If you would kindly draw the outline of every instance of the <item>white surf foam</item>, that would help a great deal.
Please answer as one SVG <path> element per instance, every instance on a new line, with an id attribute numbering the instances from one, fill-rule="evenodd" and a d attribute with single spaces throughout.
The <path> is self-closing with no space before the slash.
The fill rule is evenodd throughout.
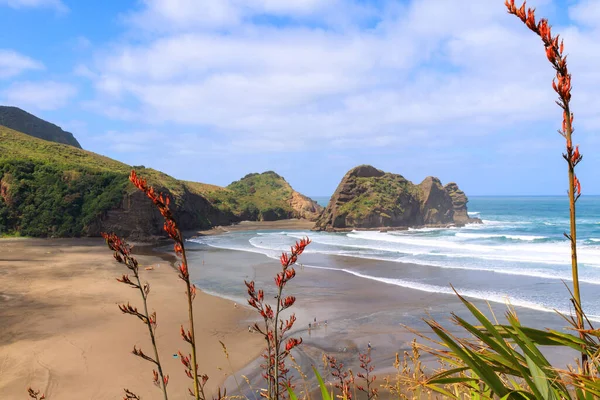
<path id="1" fill-rule="evenodd" d="M 483 233 L 479 234 L 475 233 L 466 233 L 458 232 L 455 236 L 457 237 L 473 239 L 482 239 L 499 238 L 514 239 L 512 240 L 530 241 L 544 239 L 549 239 L 545 236 L 523 235 L 499 234 L 487 234 Z"/>
<path id="2" fill-rule="evenodd" d="M 539 311 L 555 313 L 555 309 L 549 306 L 524 299 L 516 298 L 507 294 L 490 291 L 482 291 L 457 289 L 457 292 L 464 297 L 504 304 L 510 304 L 517 306 Z M 317 269 L 323 269 L 343 272 L 349 274 L 362 278 L 411 289 L 432 293 L 438 293 L 454 295 L 454 293 L 450 287 L 446 287 L 405 280 L 371 276 L 359 272 L 346 269 L 340 269 L 309 265 L 305 265 L 305 267 Z M 600 323 L 600 316 L 588 315 L 589 319 Z M 564 314 L 569 314 L 569 311 L 558 309 L 558 311 Z"/>

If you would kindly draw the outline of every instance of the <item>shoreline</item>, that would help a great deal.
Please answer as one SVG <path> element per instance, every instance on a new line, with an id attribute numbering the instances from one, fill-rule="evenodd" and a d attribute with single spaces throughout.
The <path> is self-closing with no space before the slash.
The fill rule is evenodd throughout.
<path id="1" fill-rule="evenodd" d="M 205 230 L 189 230 L 184 232 L 184 236 L 191 238 L 199 236 L 204 236 L 217 235 L 230 232 L 248 231 L 257 230 L 295 229 L 302 230 L 304 229 L 309 230 L 314 226 L 315 222 L 304 219 L 283 219 L 285 220 L 269 221 L 242 221 L 238 223 L 229 225 L 218 226 Z"/>
<path id="2" fill-rule="evenodd" d="M 51 371 L 53 363 L 64 362 L 61 350 L 68 354 L 67 359 L 79 366 L 72 374 L 102 395 L 118 396 L 122 385 L 132 390 L 151 387 L 151 366 L 129 354 L 134 343 L 148 352 L 147 335 L 134 317 L 120 315 L 115 303 L 126 301 L 130 291 L 113 280 L 126 270 L 113 260 L 102 239 L 18 239 L 0 240 L 0 279 L 0 287 L 37 294 L 21 281 L 14 287 L 10 284 L 5 245 L 13 242 L 16 264 L 41 262 L 47 267 L 41 276 L 48 280 L 68 279 L 68 285 L 49 284 L 47 289 L 55 292 L 78 283 L 80 267 L 91 263 L 94 272 L 81 283 L 98 284 L 104 296 L 114 296 L 113 301 L 103 298 L 101 313 L 97 309 L 100 305 L 92 302 L 94 293 L 74 290 L 64 295 L 76 296 L 101 316 L 94 327 L 81 327 L 69 317 L 70 326 L 62 327 L 42 316 L 42 325 L 55 335 L 46 339 L 35 337 L 8 353 L 4 345 L 7 331 L 0 326 L 0 397 L 21 397 L 28 385 L 60 398 L 75 398 L 64 392 L 64 371 Z M 339 256 L 319 256 L 306 253 L 300 261 L 308 265 L 304 268 L 298 267 L 298 275 L 288 292 L 300 298 L 293 310 L 299 319 L 290 335 L 303 338 L 305 343 L 295 357 L 312 385 L 314 378 L 309 365 L 321 365 L 320 357 L 324 352 L 335 356 L 354 370 L 359 351 L 365 351 L 368 342 L 373 341 L 373 360 L 378 376 L 388 376 L 396 352 L 410 351 L 411 334 L 402 325 L 426 332 L 421 318 L 429 314 L 453 331 L 447 320 L 452 310 L 467 320 L 469 315 L 456 297 L 445 293 L 433 293 L 372 281 L 367 284 L 358 276 L 309 267 L 318 260 L 319 265 L 369 268 L 388 262 Z M 245 302 L 244 279 L 257 280 L 257 287 L 271 288 L 273 275 L 280 263 L 264 255 L 239 250 L 198 247 L 187 246 L 191 275 L 202 290 L 195 302 L 197 333 L 200 349 L 200 363 L 210 377 L 207 386 L 209 392 L 224 383 L 230 395 L 236 393 L 235 374 L 244 392 L 246 385 L 240 375 L 247 375 L 254 388 L 261 384 L 259 364 L 264 342 L 261 336 L 248 334 L 247 325 L 256 320 L 256 314 Z M 163 327 L 179 326 L 186 316 L 179 320 L 167 314 L 173 311 L 168 304 L 180 304 L 175 312 L 186 314 L 181 283 L 172 269 L 175 258 L 164 245 L 138 243 L 133 250 L 142 265 L 154 264 L 155 270 L 145 272 L 153 288 L 149 301 L 157 303 L 159 349 L 162 340 L 185 352 L 186 348 L 175 328 L 164 334 Z M 234 231 L 306 229 L 307 221 L 285 220 L 272 222 L 248 222 L 209 231 L 211 235 Z M 90 375 L 90 345 L 94 340 L 101 340 L 104 365 L 111 369 L 114 363 L 128 364 L 128 368 L 118 368 L 119 373 L 130 380 L 115 386 L 114 370 L 107 374 L 96 368 L 95 374 L 109 375 L 100 379 Z M 545 312 L 516 307 L 526 326 L 546 327 L 548 323 L 556 329 L 562 321 Z M 166 369 L 171 377 L 170 398 L 181 398 L 171 392 L 177 387 L 186 387 L 189 383 L 178 360 L 170 358 L 170 348 L 162 362 L 169 364 Z M 6 365 L 15 364 L 25 378 L 5 396 Z M 546 354 L 553 363 L 573 362 L 572 354 L 550 351 Z M 309 333 L 307 327 L 314 317 L 329 321 L 328 327 L 316 329 Z M 5 321 L 8 314 L 2 310 L 3 302 L 12 301 L 10 293 L 0 291 L 0 319 Z M 232 363 L 230 369 L 218 340 L 226 342 Z M 36 304 L 24 302 L 21 308 L 26 313 L 38 312 Z M 506 308 L 504 304 L 492 303 L 491 307 L 497 315 L 502 315 Z M 480 310 L 489 315 L 486 301 L 472 300 Z M 57 348 L 51 358 L 40 342 Z M 70 313 L 81 315 L 79 308 L 61 304 Z M 213 269 L 226 274 L 230 281 L 220 281 Z M 50 301 L 49 314 L 57 313 L 60 307 Z M 151 398 L 157 395 L 155 387 L 148 392 L 136 391 Z M 13 360 L 25 354 L 28 365 Z M 431 358 L 424 354 L 422 361 L 433 366 Z M 34 315 L 27 314 L 23 322 L 35 320 Z M 132 304 L 138 304 L 137 293 L 132 293 Z M 57 254 L 66 257 L 65 266 L 60 263 Z M 91 335 L 83 340 L 74 333 Z M 427 268 L 417 264 L 405 264 L 414 268 Z M 109 346 L 105 337 L 108 330 L 111 342 Z M 220 283 L 233 289 L 223 291 Z"/>
<path id="3" fill-rule="evenodd" d="M 152 365 L 130 353 L 134 345 L 151 355 L 152 351 L 146 327 L 137 319 L 119 312 L 117 304 L 130 302 L 135 306 L 140 306 L 139 294 L 114 280 L 128 270 L 116 262 L 102 239 L 19 239 L 0 239 L 0 320 L 4 321 L 0 329 L 0 398 L 23 398 L 29 386 L 44 392 L 47 398 L 68 399 L 121 397 L 125 387 L 146 398 L 154 398 L 158 393 L 152 382 Z M 199 291 L 194 304 L 200 372 L 209 376 L 206 389 L 209 398 L 226 378 L 255 360 L 262 350 L 264 339 L 248 333 L 245 322 L 254 314 L 244 307 L 235 307 L 231 301 Z M 179 324 L 186 326 L 187 316 L 183 286 L 167 259 L 172 256 L 167 253 L 151 253 L 146 246 L 140 246 L 140 252 L 134 247 L 133 252 L 140 263 L 140 276 L 151 284 L 149 307 L 156 310 L 158 323 L 156 334 L 163 368 L 169 376 L 169 398 L 186 400 L 189 380 L 185 375 L 180 360 L 172 356 L 179 350 L 186 354 L 189 348 L 179 335 Z M 219 340 L 227 345 L 229 361 L 225 356 Z"/>

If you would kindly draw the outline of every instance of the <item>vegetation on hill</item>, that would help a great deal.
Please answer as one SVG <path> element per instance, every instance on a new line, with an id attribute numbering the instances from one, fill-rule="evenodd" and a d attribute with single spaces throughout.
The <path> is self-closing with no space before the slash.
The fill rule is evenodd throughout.
<path id="1" fill-rule="evenodd" d="M 112 159 L 68 145 L 43 140 L 0 126 L 0 235 L 52 236 L 59 237 L 67 236 L 98 235 L 101 229 L 115 231 L 127 236 L 161 235 L 162 226 L 147 208 L 133 206 L 139 199 L 139 193 L 126 182 L 132 168 L 145 177 L 152 186 L 171 195 L 182 229 L 202 229 L 243 220 L 276 220 L 294 217 L 307 218 L 315 215 L 321 209 L 316 203 L 294 191 L 282 177 L 272 172 L 248 175 L 225 188 L 207 184 L 181 181 L 163 173 L 143 166 L 130 166 Z"/>
<path id="2" fill-rule="evenodd" d="M 186 182 L 189 188 L 207 197 L 212 204 L 224 212 L 230 212 L 244 220 L 276 220 L 290 218 L 316 218 L 321 209 L 314 201 L 296 192 L 284 178 L 272 171 L 261 173 L 251 173 L 225 187 L 190 182 Z"/>
<path id="3" fill-rule="evenodd" d="M 0 125 L 41 139 L 58 143 L 67 144 L 81 149 L 81 146 L 72 133 L 64 131 L 60 127 L 56 125 L 41 119 L 19 108 L 10 106 L 0 106 Z"/>
<path id="4" fill-rule="evenodd" d="M 136 189 L 127 184 L 131 166 L 94 153 L 71 146 L 43 140 L 0 126 L 0 234 L 20 234 L 28 236 L 78 236 L 87 234 L 90 226 L 104 216 L 106 212 L 119 206 L 125 195 L 134 193 Z M 189 191 L 184 183 L 153 169 L 136 166 L 152 184 L 161 190 L 170 193 L 176 205 L 180 206 L 183 202 L 183 195 Z"/>
<path id="5" fill-rule="evenodd" d="M 400 175 L 387 173 L 380 177 L 353 177 L 355 185 L 364 189 L 364 190 L 338 208 L 340 213 L 345 213 L 357 220 L 362 220 L 375 211 L 389 219 L 394 214 L 403 214 L 405 211 L 405 207 L 402 203 L 398 201 L 399 196 L 408 196 L 411 198 L 418 199 L 419 194 L 415 186 Z"/>
<path id="6" fill-rule="evenodd" d="M 55 143 L 35 138 L 4 127 L 0 127 L 0 234 L 12 234 L 17 233 L 29 236 L 78 236 L 85 233 L 85 227 L 104 212 L 118 204 L 127 185 L 127 166 L 110 159 L 68 145 Z"/>

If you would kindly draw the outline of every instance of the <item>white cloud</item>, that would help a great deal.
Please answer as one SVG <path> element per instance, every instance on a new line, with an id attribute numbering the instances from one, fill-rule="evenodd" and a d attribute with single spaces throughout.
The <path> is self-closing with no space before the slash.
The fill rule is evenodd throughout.
<path id="1" fill-rule="evenodd" d="M 132 23 L 140 29 L 150 31 L 178 31 L 190 29 L 233 28 L 250 19 L 263 16 L 276 17 L 284 17 L 301 20 L 314 18 L 328 22 L 340 24 L 346 21 L 349 13 L 364 18 L 372 17 L 375 11 L 372 7 L 367 7 L 359 1 L 353 2 L 342 0 L 203 0 L 201 4 L 196 0 L 143 0 L 144 7 L 142 11 L 126 15 L 125 20 Z M 343 12 L 339 12 L 341 7 L 345 8 Z"/>
<path id="2" fill-rule="evenodd" d="M 600 2 L 597 0 L 584 0 L 580 1 L 569 9 L 569 17 L 576 22 L 584 24 L 589 26 L 593 26 L 600 27 Z"/>
<path id="3" fill-rule="evenodd" d="M 59 12 L 64 13 L 69 11 L 68 7 L 60 0 L 0 0 L 0 5 L 5 5 L 15 9 L 28 8 L 52 8 Z"/>
<path id="4" fill-rule="evenodd" d="M 68 102 L 72 98 L 77 94 L 77 89 L 73 86 L 69 84 L 52 81 L 44 81 L 38 82 L 25 81 L 21 82 L 16 82 L 11 85 L 1 93 L 1 98 L 3 99 L 3 103 L 22 107 L 27 109 L 30 108 L 41 110 L 54 110 L 64 107 Z"/>
<path id="5" fill-rule="evenodd" d="M 121 43 L 96 55 L 98 60 L 81 74 L 91 78 L 97 91 L 96 109 L 116 119 L 144 121 L 149 124 L 179 124 L 210 131 L 224 143 L 250 151 L 254 142 L 263 151 L 281 151 L 281 145 L 292 141 L 300 148 L 391 146 L 413 145 L 419 140 L 452 144 L 474 135 L 485 135 L 501 129 L 511 129 L 525 123 L 555 118 L 558 127 L 561 113 L 552 101 L 556 97 L 550 85 L 554 72 L 546 59 L 540 39 L 513 16 L 507 14 L 501 0 L 483 0 L 469 3 L 469 7 L 460 7 L 446 0 L 415 0 L 406 6 L 388 7 L 380 22 L 366 28 L 358 21 L 340 28 L 316 28 L 306 24 L 276 25 L 258 24 L 247 18 L 253 15 L 288 16 L 299 21 L 308 15 L 325 22 L 332 6 L 349 21 L 356 17 L 351 8 L 357 4 L 349 0 L 316 1 L 222 0 L 199 8 L 196 1 L 147 0 L 145 9 L 129 18 L 169 21 L 171 29 L 148 36 L 134 44 Z M 555 27 L 553 31 L 562 33 L 574 76 L 573 103 L 577 113 L 591 122 L 577 126 L 586 129 L 600 120 L 600 70 L 600 38 L 596 31 L 582 31 L 575 26 Z M 550 0 L 531 1 L 539 16 L 552 11 L 555 6 Z M 191 139 L 188 151 L 194 151 Z"/>
<path id="6" fill-rule="evenodd" d="M 27 70 L 39 70 L 44 69 L 44 65 L 38 61 L 9 49 L 0 49 L 0 79 L 13 77 Z"/>

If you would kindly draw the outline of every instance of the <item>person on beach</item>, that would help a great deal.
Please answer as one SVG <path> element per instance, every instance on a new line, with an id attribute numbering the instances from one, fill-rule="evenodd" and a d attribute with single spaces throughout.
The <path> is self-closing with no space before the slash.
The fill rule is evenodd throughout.
<path id="1" fill-rule="evenodd" d="M 368 343 L 368 350 L 369 352 L 372 348 L 370 341 Z"/>

